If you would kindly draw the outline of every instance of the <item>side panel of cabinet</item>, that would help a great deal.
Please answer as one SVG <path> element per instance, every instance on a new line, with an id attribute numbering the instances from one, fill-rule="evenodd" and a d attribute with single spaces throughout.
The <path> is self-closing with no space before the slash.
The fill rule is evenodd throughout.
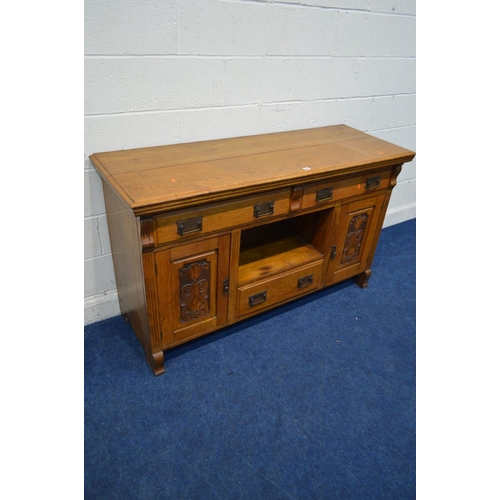
<path id="1" fill-rule="evenodd" d="M 355 276 L 366 270 L 366 266 L 370 256 L 369 254 L 379 226 L 378 222 L 381 214 L 385 194 L 349 203 L 341 206 L 337 226 L 334 231 L 330 261 L 328 265 L 326 280 L 327 285 Z"/>
<path id="2" fill-rule="evenodd" d="M 145 268 L 147 264 L 148 255 L 143 253 L 141 242 L 141 228 L 137 218 L 123 200 L 109 187 L 107 183 L 103 182 L 103 190 L 106 207 L 107 217 L 114 269 L 120 308 L 123 317 L 127 319 L 141 343 L 147 356 L 148 362 L 152 363 L 151 358 L 152 351 L 155 347 L 154 342 L 156 333 L 154 320 L 148 314 L 148 295 L 145 285 Z"/>
<path id="3" fill-rule="evenodd" d="M 163 345 L 166 347 L 181 343 L 187 340 L 209 332 L 227 323 L 227 312 L 228 298 L 226 284 L 229 277 L 229 257 L 230 235 L 224 235 L 170 249 L 161 250 L 156 253 L 157 278 L 160 321 Z"/>

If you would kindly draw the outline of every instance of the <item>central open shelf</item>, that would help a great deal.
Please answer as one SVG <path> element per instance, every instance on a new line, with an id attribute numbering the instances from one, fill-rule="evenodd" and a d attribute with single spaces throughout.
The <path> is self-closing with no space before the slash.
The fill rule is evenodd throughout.
<path id="1" fill-rule="evenodd" d="M 238 274 L 238 286 L 243 285 L 269 277 L 301 266 L 310 263 L 324 259 L 324 251 L 321 244 L 323 236 L 318 234 L 322 227 L 311 217 L 307 215 L 285 220 L 253 228 L 242 230 Z"/>
<path id="2" fill-rule="evenodd" d="M 238 284 L 240 285 L 277 274 L 313 261 L 322 259 L 324 255 L 297 235 L 286 238 L 267 242 L 264 244 L 242 250 L 240 254 L 240 262 L 238 274 Z"/>

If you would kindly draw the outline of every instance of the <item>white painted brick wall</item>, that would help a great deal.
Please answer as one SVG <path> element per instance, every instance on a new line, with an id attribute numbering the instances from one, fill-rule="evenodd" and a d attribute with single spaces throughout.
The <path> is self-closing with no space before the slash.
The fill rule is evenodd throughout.
<path id="1" fill-rule="evenodd" d="M 266 30 L 267 8 L 266 3 L 252 2 L 209 0 L 179 0 L 179 54 L 190 55 L 225 56 L 229 55 L 246 56 L 256 55 L 264 56 L 266 48 Z"/>
<path id="2" fill-rule="evenodd" d="M 119 314 L 119 310 L 100 180 L 87 157 L 95 152 L 245 135 L 344 123 L 415 151 L 416 104 L 415 99 L 415 0 L 234 0 L 85 0 L 85 141 L 84 146 L 85 322 L 89 323 Z M 404 166 L 390 204 L 386 226 L 416 217 L 416 159 Z"/>

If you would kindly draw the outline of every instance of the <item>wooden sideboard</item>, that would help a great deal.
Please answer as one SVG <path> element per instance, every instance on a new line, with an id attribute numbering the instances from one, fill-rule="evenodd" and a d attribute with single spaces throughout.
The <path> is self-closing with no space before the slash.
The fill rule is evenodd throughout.
<path id="1" fill-rule="evenodd" d="M 392 190 L 403 164 L 413 159 L 416 153 L 343 125 L 312 129 L 92 154 L 90 158 L 102 180 L 118 295 L 122 314 L 130 323 L 145 351 L 147 361 L 156 375 L 164 373 L 164 351 L 175 346 L 345 279 L 355 277 L 359 286 L 366 287 L 371 273 L 370 268 Z"/>

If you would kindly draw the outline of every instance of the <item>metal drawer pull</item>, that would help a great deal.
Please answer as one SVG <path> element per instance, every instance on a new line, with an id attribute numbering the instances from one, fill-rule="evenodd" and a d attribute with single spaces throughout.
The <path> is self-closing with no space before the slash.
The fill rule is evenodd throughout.
<path id="1" fill-rule="evenodd" d="M 249 305 L 253 307 L 254 306 L 258 305 L 265 302 L 267 297 L 267 291 L 264 291 L 257 294 L 250 296 L 249 297 Z"/>
<path id="2" fill-rule="evenodd" d="M 316 191 L 316 202 L 319 202 L 332 199 L 332 191 L 333 191 L 331 187 L 327 187 L 329 188 L 324 188 Z"/>
<path id="3" fill-rule="evenodd" d="M 178 228 L 177 233 L 181 236 L 192 233 L 197 232 L 202 230 L 202 216 L 198 216 L 180 221 L 177 221 Z"/>
<path id="4" fill-rule="evenodd" d="M 254 205 L 254 217 L 256 218 L 267 215 L 272 215 L 274 212 L 274 201 L 269 201 L 271 202 L 267 202 L 259 204 Z"/>
<path id="5" fill-rule="evenodd" d="M 312 274 L 299 279 L 298 278 L 297 287 L 300 289 L 312 284 L 313 282 L 313 276 Z"/>
<path id="6" fill-rule="evenodd" d="M 367 179 L 365 187 L 366 190 L 377 188 L 380 186 L 380 177 L 375 177 Z"/>

